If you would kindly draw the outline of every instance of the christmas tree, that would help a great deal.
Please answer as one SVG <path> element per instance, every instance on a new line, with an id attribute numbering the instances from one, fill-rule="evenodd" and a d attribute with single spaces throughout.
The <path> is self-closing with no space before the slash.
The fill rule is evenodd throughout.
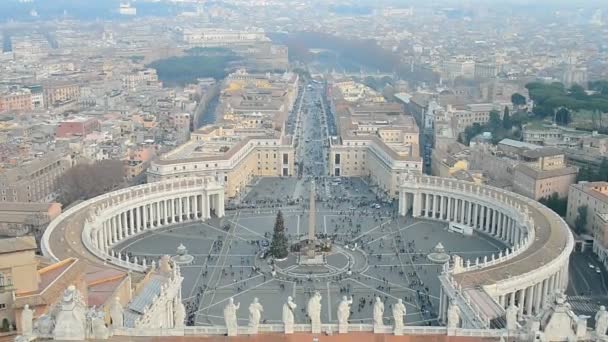
<path id="1" fill-rule="evenodd" d="M 279 211 L 275 221 L 274 230 L 269 252 L 270 252 L 270 255 L 277 259 L 282 259 L 287 257 L 288 253 L 288 241 L 285 233 L 285 229 L 283 216 L 281 211 Z"/>

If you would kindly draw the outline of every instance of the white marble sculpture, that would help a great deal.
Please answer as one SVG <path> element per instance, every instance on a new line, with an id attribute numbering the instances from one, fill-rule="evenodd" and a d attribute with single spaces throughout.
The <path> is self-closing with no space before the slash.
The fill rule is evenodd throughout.
<path id="1" fill-rule="evenodd" d="M 228 336 L 237 336 L 238 332 L 237 315 L 237 311 L 240 307 L 240 303 L 234 304 L 234 300 L 231 296 L 228 303 L 224 309 L 224 318 L 227 329 Z"/>
<path id="2" fill-rule="evenodd" d="M 59 311 L 56 317 L 53 338 L 56 340 L 76 340 L 80 341 L 84 340 L 86 336 L 85 331 L 86 327 L 85 306 L 80 294 L 74 286 L 70 285 L 64 292 L 60 305 Z"/>
<path id="3" fill-rule="evenodd" d="M 112 326 L 114 328 L 122 328 L 124 324 L 124 310 L 121 303 L 120 304 L 120 299 L 119 297 L 115 297 L 113 302 L 111 304 L 109 310 Z"/>
<path id="4" fill-rule="evenodd" d="M 261 315 L 263 311 L 263 307 L 259 302 L 258 298 L 256 297 L 250 305 L 249 308 L 249 321 L 250 333 L 253 334 L 257 334 L 261 317 Z"/>
<path id="5" fill-rule="evenodd" d="M 605 306 L 600 306 L 599 311 L 596 313 L 595 318 L 595 331 L 597 336 L 600 337 L 606 336 L 606 332 L 608 329 L 608 310 L 607 312 Z"/>
<path id="6" fill-rule="evenodd" d="M 97 307 L 93 306 L 86 311 L 85 318 L 86 322 L 85 327 L 85 333 L 87 337 L 88 338 L 92 338 L 93 334 L 93 326 L 92 321 L 96 314 L 96 308 Z"/>
<path id="7" fill-rule="evenodd" d="M 159 271 L 165 274 L 167 274 L 171 273 L 171 266 L 170 262 L 171 260 L 169 255 L 164 255 L 160 258 L 159 263 Z"/>
<path id="8" fill-rule="evenodd" d="M 381 332 L 380 329 L 384 327 L 383 317 L 384 313 L 384 303 L 383 303 L 381 298 L 380 297 L 376 297 L 376 298 L 373 309 L 373 322 L 374 332 L 379 333 L 377 332 Z"/>
<path id="9" fill-rule="evenodd" d="M 321 309 L 321 301 L 322 297 L 318 290 L 309 300 L 307 306 L 307 313 L 311 321 L 312 328 L 312 332 L 317 334 L 321 333 L 321 321 L 320 317 Z"/>
<path id="10" fill-rule="evenodd" d="M 447 313 L 448 323 L 447 327 L 450 328 L 455 329 L 453 328 L 458 328 L 460 324 L 460 309 L 454 302 L 450 302 Z"/>
<path id="11" fill-rule="evenodd" d="M 110 337 L 110 333 L 109 329 L 105 325 L 104 313 L 101 311 L 96 311 L 94 315 L 91 318 L 91 325 L 92 333 L 91 338 L 97 340 L 105 340 Z"/>
<path id="12" fill-rule="evenodd" d="M 398 299 L 397 303 L 394 304 L 392 310 L 394 321 L 395 326 L 394 327 L 394 335 L 399 336 L 403 335 L 404 320 L 403 322 L 403 320 L 406 314 L 406 308 L 402 301 L 402 299 Z"/>
<path id="13" fill-rule="evenodd" d="M 186 314 L 184 305 L 181 301 L 177 295 L 174 299 L 173 307 L 174 309 L 174 328 L 182 329 L 184 326 L 185 318 Z"/>
<path id="14" fill-rule="evenodd" d="M 33 315 L 34 313 L 32 309 L 30 309 L 28 304 L 26 304 L 23 309 L 21 313 L 20 328 L 21 326 L 21 334 L 24 336 L 31 336 L 33 332 Z"/>
<path id="15" fill-rule="evenodd" d="M 348 320 L 350 316 L 350 309 L 353 302 L 352 296 L 349 300 L 346 296 L 343 296 L 341 301 L 338 306 L 337 312 L 338 324 L 339 333 L 348 333 Z"/>
<path id="16" fill-rule="evenodd" d="M 285 334 L 293 334 L 294 330 L 295 317 L 294 313 L 297 306 L 293 301 L 293 297 L 289 296 L 286 303 L 283 305 L 282 314 L 282 319 L 284 326 Z"/>
<path id="17" fill-rule="evenodd" d="M 49 314 L 43 314 L 35 321 L 34 326 L 34 331 L 36 335 L 43 336 L 50 336 L 53 332 L 55 325 L 55 321 L 53 317 Z"/>
<path id="18" fill-rule="evenodd" d="M 518 307 L 512 303 L 507 307 L 506 312 L 506 326 L 508 330 L 512 331 L 517 329 L 518 327 L 518 322 L 517 318 L 518 312 L 519 311 Z"/>

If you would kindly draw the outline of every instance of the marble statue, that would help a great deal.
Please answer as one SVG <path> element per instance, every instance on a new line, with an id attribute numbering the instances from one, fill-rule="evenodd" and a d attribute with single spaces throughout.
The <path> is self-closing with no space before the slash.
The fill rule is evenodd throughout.
<path id="1" fill-rule="evenodd" d="M 177 295 L 174 299 L 174 306 L 173 304 L 174 312 L 174 328 L 178 328 L 179 329 L 184 328 L 185 317 L 186 315 L 184 304 L 178 299 Z"/>
<path id="2" fill-rule="evenodd" d="M 339 328 L 339 333 L 348 333 L 348 320 L 350 316 L 350 309 L 353 302 L 352 296 L 349 300 L 346 296 L 343 296 L 341 301 L 338 306 L 337 313 L 338 322 Z"/>
<path id="3" fill-rule="evenodd" d="M 320 317 L 321 309 L 321 300 L 322 298 L 320 292 L 316 291 L 314 295 L 309 299 L 307 306 L 307 313 L 310 318 L 312 327 L 312 333 L 321 333 L 321 321 Z"/>
<path id="4" fill-rule="evenodd" d="M 34 324 L 34 330 L 36 333 L 36 335 L 44 336 L 48 336 L 52 334 L 53 331 L 55 326 L 55 322 L 53 317 L 51 315 L 47 314 L 43 314 L 38 318 Z"/>
<path id="5" fill-rule="evenodd" d="M 454 302 L 450 302 L 448 309 L 447 315 L 448 321 L 448 328 L 458 328 L 460 323 L 460 309 Z"/>
<path id="6" fill-rule="evenodd" d="M 21 330 L 21 334 L 27 337 L 28 336 L 32 335 L 33 331 L 33 313 L 34 313 L 32 309 L 30 309 L 28 304 L 25 304 L 25 305 L 21 313 L 21 318 L 20 322 Z"/>
<path id="7" fill-rule="evenodd" d="M 53 333 L 53 338 L 56 340 L 76 340 L 80 341 L 86 339 L 86 326 L 85 307 L 84 302 L 80 294 L 74 285 L 70 285 L 64 292 L 56 318 Z"/>
<path id="8" fill-rule="evenodd" d="M 376 297 L 376 298 L 373 309 L 373 323 L 374 329 L 383 327 L 384 325 L 383 321 L 384 309 L 384 303 L 383 303 L 381 298 L 380 297 Z"/>
<path id="9" fill-rule="evenodd" d="M 517 318 L 518 312 L 519 311 L 518 307 L 511 303 L 506 310 L 506 326 L 508 330 L 516 330 L 518 326 L 518 322 Z"/>
<path id="10" fill-rule="evenodd" d="M 258 298 L 256 297 L 250 305 L 249 308 L 249 325 L 251 332 L 251 334 L 257 334 L 261 317 L 261 313 L 263 312 L 263 307 L 259 302 Z"/>
<path id="11" fill-rule="evenodd" d="M 228 336 L 237 336 L 238 332 L 237 311 L 240 307 L 240 303 L 234 304 L 234 298 L 230 297 L 228 303 L 224 309 L 224 318 L 225 322 L 228 332 Z"/>
<path id="12" fill-rule="evenodd" d="M 93 334 L 93 318 L 95 317 L 96 313 L 96 306 L 92 306 L 94 307 L 89 308 L 86 313 L 85 316 L 86 323 L 85 327 L 86 335 L 88 338 L 92 338 Z"/>
<path id="13" fill-rule="evenodd" d="M 111 320 L 113 329 L 114 328 L 119 328 L 123 327 L 124 323 L 124 310 L 121 303 L 120 304 L 120 299 L 119 297 L 115 297 L 113 302 L 111 304 L 109 310 Z"/>
<path id="14" fill-rule="evenodd" d="M 170 260 L 171 260 L 169 255 L 164 255 L 160 258 L 159 265 L 159 269 L 161 273 L 167 274 L 171 273 L 171 269 Z"/>
<path id="15" fill-rule="evenodd" d="M 596 334 L 598 337 L 602 336 L 606 336 L 606 332 L 608 329 L 608 311 L 606 311 L 606 307 L 602 305 L 599 309 L 595 316 L 595 330 Z"/>
<path id="16" fill-rule="evenodd" d="M 394 321 L 395 326 L 394 327 L 394 334 L 398 336 L 404 335 L 403 334 L 404 321 L 403 320 L 406 314 L 406 308 L 402 301 L 402 299 L 398 299 L 397 303 L 394 304 L 392 310 Z"/>
<path id="17" fill-rule="evenodd" d="M 22 335 L 19 335 L 15 337 L 13 341 L 16 342 L 29 342 L 29 338 L 26 337 Z"/>
<path id="18" fill-rule="evenodd" d="M 92 332 L 91 338 L 97 340 L 105 340 L 110 337 L 110 333 L 109 329 L 105 325 L 104 313 L 101 311 L 96 311 L 91 318 L 91 324 Z"/>
<path id="19" fill-rule="evenodd" d="M 282 319 L 285 329 L 285 334 L 292 334 L 294 331 L 294 326 L 295 320 L 294 313 L 297 306 L 293 301 L 293 297 L 289 296 L 286 303 L 283 305 L 282 314 Z"/>

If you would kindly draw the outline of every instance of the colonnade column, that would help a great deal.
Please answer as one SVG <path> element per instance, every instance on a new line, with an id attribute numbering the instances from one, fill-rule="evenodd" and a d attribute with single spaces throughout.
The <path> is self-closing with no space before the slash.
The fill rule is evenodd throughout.
<path id="1" fill-rule="evenodd" d="M 518 308 L 519 314 L 522 315 L 523 313 L 524 306 L 525 288 L 520 290 L 519 289 Z"/>
<path id="2" fill-rule="evenodd" d="M 447 221 L 451 221 L 451 215 L 452 201 L 452 197 L 447 197 L 446 201 L 447 203 L 447 210 L 446 219 Z"/>
<path id="3" fill-rule="evenodd" d="M 478 212 L 479 204 L 475 203 L 474 204 L 473 221 L 473 227 L 476 228 L 477 228 L 478 220 Z"/>
<path id="4" fill-rule="evenodd" d="M 526 304 L 526 314 L 529 315 L 530 315 L 532 311 L 533 295 L 533 286 L 531 286 L 526 288 L 526 296 L 525 300 Z"/>
<path id="5" fill-rule="evenodd" d="M 430 217 L 430 209 L 429 211 L 430 203 L 430 199 L 429 194 L 425 194 L 425 209 L 424 207 L 425 213 L 425 217 Z"/>

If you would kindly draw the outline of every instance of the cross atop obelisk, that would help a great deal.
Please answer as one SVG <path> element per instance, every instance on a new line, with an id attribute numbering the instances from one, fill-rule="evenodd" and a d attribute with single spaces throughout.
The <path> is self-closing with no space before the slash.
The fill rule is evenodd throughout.
<path id="1" fill-rule="evenodd" d="M 316 240 L 315 229 L 316 218 L 315 199 L 316 195 L 315 194 L 315 181 L 311 180 L 310 194 L 309 203 L 309 207 L 308 230 L 308 238 L 309 244 Z"/>

